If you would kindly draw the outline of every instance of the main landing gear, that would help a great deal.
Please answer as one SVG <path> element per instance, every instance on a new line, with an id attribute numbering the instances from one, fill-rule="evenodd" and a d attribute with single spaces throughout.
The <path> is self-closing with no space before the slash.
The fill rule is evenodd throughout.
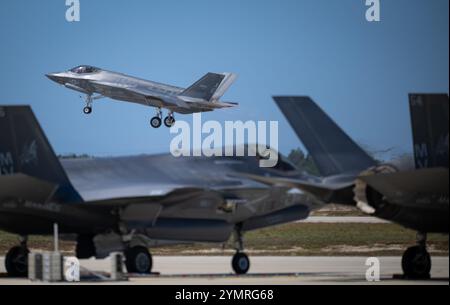
<path id="1" fill-rule="evenodd" d="M 10 249 L 5 258 L 5 267 L 7 272 L 10 277 L 17 277 L 24 278 L 28 276 L 28 257 L 29 251 L 27 247 L 27 237 L 22 237 L 21 244 Z"/>
<path id="2" fill-rule="evenodd" d="M 125 265 L 129 273 L 140 274 L 150 274 L 152 270 L 153 264 L 153 260 L 151 255 L 146 246 L 142 243 L 131 246 L 128 244 L 123 252 L 125 257 Z M 97 252 L 94 240 L 95 235 L 85 234 L 81 234 L 77 236 L 76 255 L 78 259 L 88 259 L 92 257 L 96 257 Z M 123 245 L 121 242 L 120 245 L 121 246 L 112 244 L 110 246 L 119 248 L 123 249 Z"/>
<path id="3" fill-rule="evenodd" d="M 151 255 L 147 248 L 142 246 L 136 246 L 127 249 L 124 254 L 126 259 L 125 263 L 128 273 L 145 274 L 150 274 L 153 266 L 153 260 Z"/>
<path id="4" fill-rule="evenodd" d="M 166 127 L 170 128 L 175 124 L 175 120 L 174 116 L 172 112 L 170 112 L 168 116 L 165 118 L 164 123 Z"/>
<path id="5" fill-rule="evenodd" d="M 429 279 L 432 265 L 430 254 L 428 252 L 426 246 L 427 238 L 427 234 L 419 232 L 417 235 L 417 245 L 407 249 L 403 256 L 402 261 L 402 267 L 405 277 L 409 279 Z"/>
<path id="6" fill-rule="evenodd" d="M 162 118 L 162 113 L 161 109 L 158 109 L 156 116 L 151 119 L 150 122 L 150 123 L 153 128 L 157 128 L 161 127 L 162 123 L 163 123 Z M 173 112 L 169 112 L 168 116 L 164 119 L 164 125 L 169 128 L 173 126 L 175 123 L 176 122 L 174 116 Z"/>
<path id="7" fill-rule="evenodd" d="M 244 253 L 242 226 L 240 223 L 239 225 L 237 225 L 234 233 L 235 237 L 235 242 L 236 254 L 233 256 L 232 261 L 232 267 L 235 273 L 239 275 L 242 275 L 247 274 L 250 268 L 250 260 L 247 254 Z"/>

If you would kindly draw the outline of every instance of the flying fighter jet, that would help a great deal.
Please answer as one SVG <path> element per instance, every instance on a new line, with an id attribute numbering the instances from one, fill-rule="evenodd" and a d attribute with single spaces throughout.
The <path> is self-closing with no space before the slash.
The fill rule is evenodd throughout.
<path id="1" fill-rule="evenodd" d="M 5 262 L 8 273 L 13 276 L 24 276 L 27 272 L 27 235 L 52 235 L 53 223 L 58 223 L 62 234 L 76 235 L 76 253 L 78 258 L 105 257 L 112 252 L 121 251 L 125 253 L 127 270 L 131 273 L 149 273 L 152 268 L 152 258 L 148 248 L 169 243 L 203 242 L 225 243 L 234 233 L 237 251 L 232 261 L 232 266 L 237 274 L 246 273 L 250 267 L 250 260 L 244 252 L 243 235 L 248 231 L 307 218 L 311 210 L 323 206 L 310 196 L 289 187 L 271 187 L 248 179 L 235 177 L 235 173 L 243 172 L 266 176 L 300 178 L 305 176 L 281 155 L 277 166 L 269 169 L 259 167 L 261 157 L 186 157 L 176 158 L 169 154 L 145 156 L 110 158 L 58 159 L 29 107 L 25 106 L 0 106 L 0 229 L 22 236 L 22 243 L 8 251 Z"/>
<path id="2" fill-rule="evenodd" d="M 414 141 L 414 158 L 403 158 L 386 163 L 377 162 L 362 149 L 326 114 L 308 97 L 274 97 L 276 102 L 313 158 L 322 176 L 317 178 L 320 182 L 306 181 L 301 179 L 245 176 L 266 184 L 298 188 L 316 197 L 319 201 L 357 206 L 365 213 L 400 224 L 406 227 L 417 231 L 417 246 L 409 248 L 403 256 L 402 265 L 405 276 L 412 278 L 429 278 L 431 267 L 431 259 L 426 247 L 427 233 L 449 233 L 449 108 L 448 94 L 433 95 L 411 94 L 410 103 Z"/>
<path id="3" fill-rule="evenodd" d="M 92 107 L 95 100 L 107 97 L 116 100 L 135 103 L 157 108 L 157 115 L 151 119 L 150 123 L 153 128 L 159 128 L 162 124 L 162 109 L 167 109 L 169 112 L 163 123 L 168 127 L 174 126 L 175 121 L 174 112 L 182 114 L 188 114 L 213 111 L 217 109 L 235 107 L 237 103 L 223 102 L 219 101 L 238 76 L 230 73 L 217 74 L 213 73 L 208 73 L 193 85 L 186 89 L 145 80 L 133 77 L 120 73 L 113 72 L 90 66 L 82 65 L 61 73 L 52 73 L 46 75 L 49 79 L 70 89 L 86 94 L 84 113 L 88 114 L 92 113 Z"/>

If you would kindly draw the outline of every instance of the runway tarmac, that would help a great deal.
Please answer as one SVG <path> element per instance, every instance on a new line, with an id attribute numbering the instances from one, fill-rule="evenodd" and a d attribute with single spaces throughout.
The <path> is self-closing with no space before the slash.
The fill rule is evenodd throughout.
<path id="1" fill-rule="evenodd" d="M 381 281 L 377 283 L 367 283 L 365 276 L 367 268 L 365 264 L 367 258 L 363 257 L 252 257 L 250 273 L 245 276 L 236 276 L 232 274 L 230 263 L 231 257 L 154 257 L 154 271 L 161 274 L 143 277 L 132 277 L 126 282 L 120 282 L 119 284 L 160 285 L 273 285 L 346 284 L 378 284 L 401 285 L 405 284 L 418 285 L 449 285 L 449 257 L 433 257 L 432 281 L 416 281 L 394 280 L 392 275 L 401 273 L 401 257 L 380 257 L 381 275 Z M 109 270 L 110 260 L 92 260 L 81 260 L 82 267 L 92 271 L 105 272 Z M 0 258 L 0 285 L 15 285 L 38 284 L 26 280 L 5 278 L 3 258 Z M 117 283 L 106 282 L 103 284 L 117 284 Z"/>
<path id="2" fill-rule="evenodd" d="M 375 217 L 355 216 L 312 216 L 304 220 L 299 221 L 296 223 L 336 223 L 334 224 L 341 223 L 346 223 L 369 224 L 387 224 L 391 222 L 387 221 Z"/>

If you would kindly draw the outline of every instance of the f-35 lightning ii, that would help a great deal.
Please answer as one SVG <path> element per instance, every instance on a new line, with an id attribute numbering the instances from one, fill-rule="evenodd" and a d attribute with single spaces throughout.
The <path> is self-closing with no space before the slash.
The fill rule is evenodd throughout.
<path id="1" fill-rule="evenodd" d="M 86 95 L 84 113 L 88 114 L 92 113 L 93 102 L 98 99 L 106 97 L 116 100 L 129 102 L 157 108 L 157 115 L 150 120 L 151 127 L 158 128 L 162 125 L 162 109 L 168 109 L 170 114 L 163 120 L 167 128 L 175 124 L 174 112 L 184 114 L 213 111 L 217 109 L 235 107 L 236 103 L 223 102 L 219 101 L 238 76 L 232 73 L 208 73 L 187 89 L 145 80 L 120 73 L 109 71 L 86 65 L 82 65 L 65 72 L 46 74 L 49 79 L 70 89 Z"/>
<path id="2" fill-rule="evenodd" d="M 249 179 L 235 177 L 236 173 L 243 172 L 264 176 L 301 178 L 303 174 L 284 158 L 280 156 L 278 165 L 273 168 L 259 168 L 261 157 L 174 157 L 170 154 L 112 158 L 61 159 L 57 158 L 29 106 L 0 106 L 0 229 L 22 236 L 22 243 L 12 248 L 6 256 L 6 269 L 11 276 L 25 276 L 27 272 L 27 235 L 51 235 L 54 223 L 58 224 L 62 235 L 74 236 L 76 243 L 76 254 L 78 258 L 105 257 L 111 252 L 124 251 L 129 273 L 149 273 L 152 269 L 152 257 L 147 248 L 170 243 L 226 243 L 234 234 L 236 253 L 232 261 L 233 270 L 241 275 L 250 269 L 250 260 L 244 252 L 243 234 L 248 231 L 307 218 L 311 210 L 321 207 L 320 203 L 310 196 L 289 187 L 271 187 Z"/>
<path id="3" fill-rule="evenodd" d="M 449 104 L 448 94 L 413 94 L 409 95 L 414 141 L 414 157 L 401 158 L 387 163 L 379 163 L 370 156 L 345 133 L 323 110 L 308 97 L 301 96 L 289 97 L 274 97 L 275 101 L 288 120 L 314 160 L 321 174 L 316 180 L 306 181 L 301 179 L 245 176 L 266 184 L 298 188 L 314 196 L 324 203 L 333 203 L 358 206 L 365 213 L 394 222 L 417 231 L 417 245 L 408 249 L 403 256 L 402 265 L 405 276 L 411 278 L 426 278 L 430 276 L 431 259 L 426 247 L 427 233 L 449 233 Z"/>

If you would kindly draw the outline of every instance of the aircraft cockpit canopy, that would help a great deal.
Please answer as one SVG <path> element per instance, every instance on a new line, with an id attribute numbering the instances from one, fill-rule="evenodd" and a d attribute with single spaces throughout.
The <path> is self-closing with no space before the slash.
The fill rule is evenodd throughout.
<path id="1" fill-rule="evenodd" d="M 77 74 L 86 74 L 95 73 L 100 71 L 100 69 L 95 67 L 83 65 L 81 66 L 79 66 L 72 69 L 70 71 Z"/>

